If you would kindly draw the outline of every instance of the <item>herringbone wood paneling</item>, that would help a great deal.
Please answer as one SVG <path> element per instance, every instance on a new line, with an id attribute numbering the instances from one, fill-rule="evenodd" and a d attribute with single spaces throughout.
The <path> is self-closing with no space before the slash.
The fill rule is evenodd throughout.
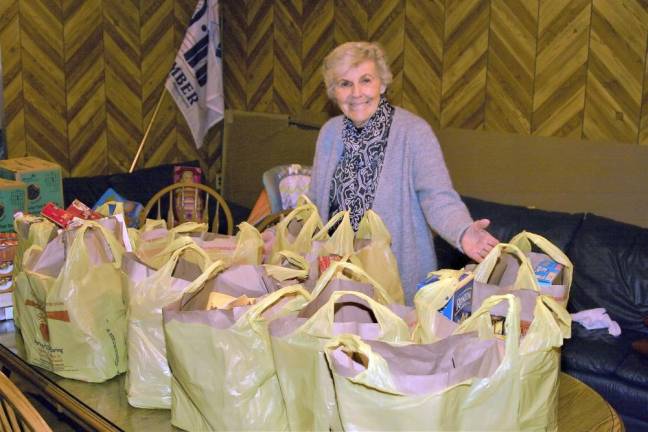
<path id="1" fill-rule="evenodd" d="M 273 92 L 273 100 L 275 112 L 287 113 L 295 115 L 301 110 L 302 68 L 302 21 L 303 5 L 302 0 L 285 0 L 274 4 L 273 33 L 274 45 Z"/>
<path id="2" fill-rule="evenodd" d="M 293 114 L 302 111 L 337 113 L 326 96 L 320 73 L 321 62 L 335 45 L 352 40 L 376 40 L 385 46 L 395 75 L 389 99 L 423 116 L 435 127 L 485 128 L 522 134 L 580 137 L 648 144 L 648 3 L 644 0 L 392 0 L 289 0 L 278 2 L 259 0 L 220 0 L 223 19 L 224 77 L 227 108 Z M 155 106 L 197 0 L 120 1 L 96 0 L 5 0 L 0 3 L 0 42 L 2 51 L 6 134 L 10 157 L 31 154 L 57 162 L 71 175 L 90 175 L 127 170 Z M 185 121 L 168 94 L 152 127 L 140 166 L 198 158 L 212 179 L 219 168 L 222 127 L 213 128 L 202 151 L 197 152 Z"/>
<path id="3" fill-rule="evenodd" d="M 69 173 L 68 147 L 66 109 L 66 85 L 63 33 L 63 17 L 61 1 L 52 0 L 34 0 L 20 3 L 20 13 L 21 25 L 20 29 L 25 107 L 25 132 L 27 152 L 31 155 L 58 163 L 63 169 L 63 173 Z"/>
<path id="4" fill-rule="evenodd" d="M 368 36 L 368 0 L 334 0 L 334 42 L 336 46 L 345 42 L 354 41 L 367 40 Z"/>
<path id="5" fill-rule="evenodd" d="M 247 4 L 247 32 L 248 36 L 247 51 L 247 80 L 246 89 L 247 109 L 251 111 L 276 112 L 273 102 L 273 77 L 274 55 L 273 21 L 274 17 L 272 3 L 262 0 L 250 0 Z"/>
<path id="6" fill-rule="evenodd" d="M 538 0 L 491 0 L 490 17 L 490 28 L 488 58 L 487 93 L 485 118 L 487 130 L 507 132 L 529 135 L 531 131 L 530 123 L 533 110 L 533 87 L 535 63 L 538 5 Z"/>
<path id="7" fill-rule="evenodd" d="M 377 0 L 370 0 L 368 10 L 368 39 L 380 43 L 384 49 L 393 75 L 393 80 L 388 91 L 389 98 L 394 103 L 398 105 L 402 104 L 403 59 L 404 43 L 405 13 L 404 0 L 394 0 L 389 2 L 385 2 Z"/>
<path id="8" fill-rule="evenodd" d="M 0 45 L 3 77 L 4 123 L 5 140 L 7 144 L 8 157 L 18 157 L 26 154 L 24 103 L 22 57 L 22 52 L 20 44 L 20 27 L 19 6 L 17 2 L 1 1 L 0 6 Z"/>
<path id="9" fill-rule="evenodd" d="M 165 161 L 175 161 L 176 157 L 180 156 L 182 147 L 177 145 L 175 129 L 176 119 L 176 109 L 174 100 L 167 94 L 161 99 L 168 73 L 173 63 L 179 45 L 176 44 L 174 28 L 175 17 L 173 0 L 164 0 L 157 2 L 141 2 L 140 7 L 140 21 L 141 29 L 140 34 L 141 58 L 143 110 L 143 119 L 145 128 L 151 123 L 151 128 L 145 144 L 144 153 L 145 157 L 143 161 L 144 166 L 155 166 Z M 158 104 L 161 104 L 156 117 L 152 117 Z"/>
<path id="10" fill-rule="evenodd" d="M 105 107 L 106 100 L 104 84 L 105 71 L 103 57 L 103 19 L 100 0 L 66 0 L 63 5 L 64 25 L 66 97 L 70 170 L 71 176 L 87 176 L 107 170 L 107 141 L 105 125 L 106 112 Z"/>
<path id="11" fill-rule="evenodd" d="M 484 110 L 485 100 L 489 13 L 488 2 L 480 0 L 448 0 L 446 4 L 443 73 L 442 85 L 441 126 L 471 129 L 482 129 L 484 125 Z"/>
<path id="12" fill-rule="evenodd" d="M 332 105 L 327 96 L 321 72 L 321 66 L 325 57 L 334 47 L 334 11 L 333 2 L 326 0 L 309 0 L 305 5 L 303 11 L 302 63 L 302 106 L 307 110 L 318 112 L 332 112 Z"/>
<path id="13" fill-rule="evenodd" d="M 136 152 L 144 131 L 144 119 L 142 85 L 140 31 L 141 25 L 138 2 L 131 0 L 111 3 L 111 7 L 104 7 L 104 51 L 106 78 L 105 76 L 107 124 L 106 124 L 108 143 L 108 172 L 123 172 L 125 167 L 129 167 Z"/>
<path id="14" fill-rule="evenodd" d="M 246 92 L 247 74 L 247 22 L 246 1 L 230 2 L 223 2 L 221 10 L 223 15 L 223 30 L 222 34 L 223 46 L 224 90 L 226 107 L 231 109 L 244 110 L 247 108 Z"/>
<path id="15" fill-rule="evenodd" d="M 534 98 L 534 111 L 532 121 L 532 134 L 546 136 L 567 136 L 577 138 L 581 138 L 585 91 L 591 6 L 590 0 L 575 0 L 566 2 L 562 0 L 541 1 L 539 13 L 539 23 Z"/>
<path id="16" fill-rule="evenodd" d="M 405 40 L 403 60 L 403 107 L 417 113 L 427 120 L 434 128 L 438 128 L 440 124 L 441 82 L 443 64 L 444 0 L 408 0 L 406 4 Z"/>
<path id="17" fill-rule="evenodd" d="M 584 137 L 593 140 L 613 140 L 631 142 L 637 139 L 641 114 L 642 88 L 644 81 L 644 60 L 648 38 L 648 14 L 642 6 L 639 0 L 622 0 L 615 4 L 604 0 L 593 0 L 587 86 L 587 98 L 585 106 L 584 129 Z"/>

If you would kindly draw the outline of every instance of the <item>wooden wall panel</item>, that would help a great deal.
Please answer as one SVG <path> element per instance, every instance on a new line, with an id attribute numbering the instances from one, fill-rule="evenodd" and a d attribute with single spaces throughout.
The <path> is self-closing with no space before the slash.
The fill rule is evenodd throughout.
<path id="1" fill-rule="evenodd" d="M 539 28 L 534 97 L 534 111 L 532 121 L 532 134 L 543 136 L 561 136 L 578 138 L 582 136 L 583 115 L 585 95 L 591 4 L 590 0 L 547 0 L 541 2 L 539 14 Z"/>
<path id="2" fill-rule="evenodd" d="M 88 176 L 98 172 L 105 172 L 107 168 L 107 140 L 105 124 L 106 112 L 106 98 L 104 84 L 105 69 L 103 58 L 103 19 L 100 0 L 64 0 L 63 5 L 65 52 L 66 107 L 66 119 L 68 126 L 68 139 L 70 166 L 70 175 L 75 176 Z"/>
<path id="3" fill-rule="evenodd" d="M 487 82 L 487 93 L 485 119 L 486 123 L 485 128 L 489 130 L 529 135 L 531 131 L 530 121 L 533 110 L 533 87 L 535 67 L 536 40 L 538 20 L 538 0 L 491 0 Z"/>
<path id="4" fill-rule="evenodd" d="M 137 0 L 127 0 L 122 2 L 111 3 L 111 7 L 104 7 L 104 51 L 106 78 L 105 76 L 108 149 L 108 172 L 123 172 L 125 167 L 130 167 L 144 132 L 144 118 L 142 87 L 140 32 L 141 24 Z"/>
<path id="5" fill-rule="evenodd" d="M 35 0 L 22 3 L 20 8 L 22 61 L 25 104 L 25 132 L 27 152 L 31 155 L 52 161 L 60 164 L 65 174 L 69 173 L 66 108 L 64 50 L 63 37 L 63 17 L 61 1 Z"/>
<path id="6" fill-rule="evenodd" d="M 248 38 L 247 49 L 247 78 L 246 89 L 247 109 L 251 111 L 272 112 L 278 112 L 273 102 L 273 68 L 274 64 L 273 13 L 273 3 L 262 0 L 250 0 L 247 4 L 247 17 L 246 24 Z"/>
<path id="7" fill-rule="evenodd" d="M 405 32 L 403 78 L 403 107 L 411 111 L 416 112 L 424 118 L 435 128 L 439 128 L 440 120 L 441 83 L 443 68 L 444 4 L 444 0 L 408 0 L 406 4 L 405 17 Z"/>
<path id="8" fill-rule="evenodd" d="M 247 108 L 246 92 L 247 74 L 247 24 L 246 1 L 242 1 L 235 2 L 225 2 L 222 4 L 223 24 L 223 73 L 225 81 L 224 90 L 226 107 L 231 109 L 244 110 Z"/>
<path id="9" fill-rule="evenodd" d="M 585 104 L 584 137 L 593 140 L 615 140 L 629 142 L 635 141 L 638 135 L 642 100 L 642 87 L 644 83 L 644 60 L 648 38 L 648 14 L 642 7 L 638 0 L 624 0 L 614 3 L 603 0 L 593 0 L 587 86 L 587 99 Z"/>
<path id="10" fill-rule="evenodd" d="M 368 36 L 368 0 L 334 0 L 334 45 L 336 46 L 345 42 L 363 40 L 367 40 Z"/>
<path id="11" fill-rule="evenodd" d="M 484 129 L 545 136 L 566 136 L 591 140 L 611 140 L 648 145 L 648 2 L 642 0 L 303 0 L 220 0 L 223 23 L 224 85 L 227 108 L 298 115 L 303 111 L 332 114 L 339 112 L 326 97 L 320 71 L 322 59 L 339 43 L 354 40 L 378 40 L 386 49 L 395 77 L 389 96 L 391 101 L 423 116 L 436 128 Z M 5 129 L 10 157 L 32 154 L 60 163 L 68 175 L 88 175 L 127 171 L 161 94 L 164 82 L 198 0 L 115 1 L 101 0 L 7 0 L 0 2 L 0 43 L 4 73 Z M 167 95 L 153 124 L 139 167 L 198 158 L 213 182 L 220 168 L 222 125 L 212 129 L 202 150 L 197 151 L 183 116 Z"/>
<path id="12" fill-rule="evenodd" d="M 333 2 L 326 0 L 309 0 L 305 5 L 303 12 L 302 65 L 302 106 L 307 110 L 317 112 L 328 112 L 332 110 L 332 105 L 327 96 L 321 72 L 321 66 L 325 57 L 334 47 L 334 13 Z"/>
<path id="13" fill-rule="evenodd" d="M 175 16 L 173 0 L 164 0 L 156 2 L 140 2 L 140 35 L 142 86 L 142 114 L 144 130 L 151 125 L 150 131 L 145 144 L 142 162 L 144 166 L 155 166 L 167 161 L 174 161 L 181 158 L 183 147 L 177 145 L 175 132 L 176 116 L 175 103 L 164 87 L 170 68 L 174 61 L 179 46 L 176 42 L 174 28 Z M 151 120 L 158 103 L 160 107 L 152 125 Z M 166 93 L 162 99 L 162 92 Z"/>
<path id="14" fill-rule="evenodd" d="M 302 35 L 302 23 L 303 5 L 302 0 L 288 0 L 274 3 L 273 32 L 274 56 L 273 75 L 273 102 L 276 112 L 287 113 L 294 115 L 300 111 L 302 103 L 301 99 L 302 89 Z"/>
<path id="15" fill-rule="evenodd" d="M 403 70 L 404 58 L 403 54 L 404 48 L 404 42 L 405 10 L 404 0 L 394 0 L 389 2 L 385 2 L 378 0 L 370 0 L 368 10 L 368 40 L 379 42 L 384 49 L 393 75 L 393 80 L 388 91 L 389 98 L 394 104 L 398 105 L 402 104 Z"/>
<path id="16" fill-rule="evenodd" d="M 18 157 L 26 154 L 24 103 L 22 58 L 22 52 L 20 44 L 20 27 L 19 6 L 18 2 L 10 2 L 2 1 L 0 5 L 0 47 L 2 58 L 2 63 L 4 94 L 4 122 L 3 126 L 7 145 L 8 157 Z"/>
<path id="17" fill-rule="evenodd" d="M 643 91 L 642 106 L 640 122 L 640 127 L 639 134 L 638 143 L 642 145 L 648 145 L 648 46 L 644 60 L 644 68 Z M 646 9 L 648 9 L 648 5 L 646 5 Z"/>
<path id="18" fill-rule="evenodd" d="M 443 74 L 442 85 L 441 116 L 441 127 L 453 127 L 471 129 L 484 129 L 484 115 L 488 38 L 489 2 L 478 0 L 446 0 Z"/>

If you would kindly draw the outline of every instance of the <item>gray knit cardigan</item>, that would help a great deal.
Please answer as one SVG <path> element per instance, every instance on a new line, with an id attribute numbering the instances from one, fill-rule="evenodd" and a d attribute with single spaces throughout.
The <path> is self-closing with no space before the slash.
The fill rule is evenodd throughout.
<path id="1" fill-rule="evenodd" d="M 438 268 L 433 243 L 433 235 L 431 229 L 457 248 L 462 234 L 472 222 L 469 212 L 452 185 L 438 141 L 430 126 L 421 118 L 397 106 L 389 134 L 384 162 L 380 174 L 372 208 L 379 214 L 392 236 L 392 248 L 397 259 L 407 304 L 412 304 L 417 283 L 425 278 L 427 273 Z M 336 116 L 322 126 L 317 141 L 309 195 L 319 209 L 323 222 L 329 219 L 329 191 L 334 170 L 343 152 L 342 134 L 343 116 Z"/>

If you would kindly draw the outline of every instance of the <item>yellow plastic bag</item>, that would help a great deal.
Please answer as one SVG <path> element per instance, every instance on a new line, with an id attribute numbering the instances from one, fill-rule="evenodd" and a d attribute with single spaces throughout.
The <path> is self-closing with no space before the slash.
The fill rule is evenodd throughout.
<path id="1" fill-rule="evenodd" d="M 309 294 L 298 285 L 281 289 L 257 300 L 256 304 L 224 310 L 200 310 L 197 305 L 188 309 L 177 303 L 164 309 L 164 328 L 167 339 L 168 360 L 173 374 L 173 385 L 172 424 L 188 431 L 221 430 L 288 430 L 284 404 L 275 370 L 267 328 L 268 321 L 286 314 L 295 313 L 309 298 Z M 193 283 L 191 289 L 199 289 L 204 282 L 204 278 Z"/>
<path id="2" fill-rule="evenodd" d="M 271 264 L 277 264 L 281 259 L 278 253 L 284 250 L 288 250 L 304 256 L 311 250 L 312 244 L 312 238 L 316 231 L 322 227 L 322 223 L 316 206 L 310 202 L 306 202 L 308 203 L 299 205 L 294 209 L 282 220 L 276 225 L 274 241 L 272 245 L 271 252 L 268 262 Z"/>
<path id="3" fill-rule="evenodd" d="M 157 268 L 166 263 L 177 246 L 170 244 L 175 240 L 187 234 L 196 233 L 203 233 L 207 231 L 207 224 L 203 223 L 189 222 L 183 223 L 170 229 L 165 227 L 153 228 L 157 224 L 153 221 L 150 225 L 148 219 L 146 225 L 140 230 L 134 250 L 135 254 L 145 263 L 153 268 Z"/>
<path id="4" fill-rule="evenodd" d="M 183 275 L 179 265 L 181 258 L 193 254 L 193 261 L 197 261 L 196 270 L 202 273 L 211 261 L 205 252 L 193 243 L 188 243 L 175 250 L 166 264 L 155 270 L 138 261 L 133 254 L 126 254 L 122 267 L 128 278 L 128 370 L 126 389 L 129 405 L 141 408 L 171 408 L 171 375 L 166 357 L 166 347 L 162 324 L 162 307 L 178 300 L 190 285 L 193 279 L 189 270 Z"/>
<path id="5" fill-rule="evenodd" d="M 44 248 L 57 234 L 57 227 L 51 222 L 45 218 L 27 214 L 18 217 L 14 219 L 14 229 L 16 233 L 18 242 L 14 257 L 12 274 L 16 284 L 21 283 L 27 283 L 25 276 L 21 275 L 22 269 L 23 256 L 28 248 L 34 245 Z M 12 295 L 12 299 L 14 307 L 14 323 L 18 329 L 20 326 L 20 315 L 22 311 L 25 299 L 19 297 L 22 291 L 14 289 Z"/>
<path id="6" fill-rule="evenodd" d="M 120 270 L 123 249 L 111 232 L 95 222 L 85 220 L 79 228 L 65 235 L 72 240 L 67 248 L 64 260 L 52 258 L 63 255 L 63 243 L 58 236 L 44 251 L 36 246 L 30 248 L 29 263 L 25 262 L 24 271 L 31 292 L 25 295 L 24 315 L 21 319 L 21 326 L 28 362 L 53 372 L 63 377 L 92 382 L 102 382 L 126 370 L 126 308 L 123 297 L 126 276 Z"/>
<path id="7" fill-rule="evenodd" d="M 282 259 L 278 265 L 266 264 L 263 265 L 268 275 L 279 281 L 286 281 L 290 280 L 303 281 L 307 279 L 309 274 L 309 265 L 305 258 L 288 250 L 277 253 Z"/>
<path id="8" fill-rule="evenodd" d="M 440 391 L 402 390 L 407 384 L 404 376 L 392 371 L 398 369 L 393 364 L 401 359 L 401 367 L 407 366 L 407 349 L 393 359 L 386 359 L 370 349 L 368 344 L 345 337 L 334 340 L 327 346 L 328 359 L 333 366 L 333 376 L 340 417 L 344 430 L 557 430 L 556 405 L 559 366 L 555 361 L 557 348 L 562 342 L 563 335 L 551 312 L 542 301 L 538 301 L 536 318 L 527 335 L 521 340 L 520 331 L 519 300 L 510 294 L 488 298 L 481 307 L 456 330 L 457 335 L 475 333 L 483 341 L 495 338 L 490 320 L 489 310 L 501 301 L 507 301 L 506 334 L 504 338 L 504 355 L 494 371 L 480 377 L 481 372 L 448 380 L 448 386 Z M 365 362 L 356 362 L 345 370 L 331 358 L 331 351 L 340 346 L 350 355 Z M 405 374 L 424 376 L 426 372 L 419 366 L 411 370 L 405 370 Z M 446 373 L 455 367 L 447 362 L 436 370 Z M 432 369 L 433 364 L 421 366 Z M 461 359 L 451 359 L 452 363 Z M 435 344 L 448 342 L 443 340 Z"/>
<path id="9" fill-rule="evenodd" d="M 355 235 L 355 251 L 351 256 L 351 261 L 361 267 L 385 288 L 395 302 L 404 304 L 404 295 L 397 260 L 391 249 L 391 236 L 388 230 L 377 213 L 370 209 L 365 212 L 359 224 L 358 230 Z"/>
<path id="10" fill-rule="evenodd" d="M 223 260 L 226 265 L 237 265 L 242 264 L 259 265 L 262 261 L 264 243 L 258 230 L 253 226 L 246 222 L 242 222 L 238 227 L 238 233 L 234 236 L 229 236 L 211 233 L 205 233 L 200 236 L 190 235 L 189 237 L 208 254 L 213 261 L 219 260 Z"/>
<path id="11" fill-rule="evenodd" d="M 326 303 L 309 317 L 288 317 L 275 320 L 269 326 L 272 344 L 272 349 L 282 393 L 285 401 L 290 430 L 339 430 L 340 427 L 333 386 L 323 353 L 324 346 L 329 339 L 341 333 L 350 333 L 359 334 L 369 339 L 378 339 L 397 343 L 409 341 L 409 330 L 406 323 L 389 309 L 361 292 L 355 291 L 336 291 L 331 293 Z"/>
<path id="12" fill-rule="evenodd" d="M 547 239 L 537 234 L 531 233 L 526 231 L 522 231 L 511 239 L 509 243 L 518 247 L 530 259 L 535 261 L 542 260 L 542 255 L 532 251 L 532 245 L 536 245 L 547 257 L 563 266 L 559 284 L 554 284 L 545 287 L 541 283 L 540 288 L 543 294 L 552 295 L 561 305 L 566 306 L 568 302 L 570 289 L 573 277 L 573 264 L 567 256 L 556 246 Z"/>

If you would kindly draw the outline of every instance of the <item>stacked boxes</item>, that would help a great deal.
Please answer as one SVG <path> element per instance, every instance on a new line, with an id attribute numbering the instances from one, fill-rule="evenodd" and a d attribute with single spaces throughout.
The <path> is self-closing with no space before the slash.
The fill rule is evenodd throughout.
<path id="1" fill-rule="evenodd" d="M 26 197 L 27 193 L 27 186 L 22 182 L 7 180 L 0 178 L 0 232 L 9 232 L 13 231 L 14 212 L 25 212 L 27 209 L 27 201 Z"/>
<path id="2" fill-rule="evenodd" d="M 60 165 L 37 158 L 29 156 L 4 160 L 0 160 L 0 178 L 22 182 L 26 185 L 27 201 L 27 212 L 34 214 L 39 214 L 43 206 L 48 202 L 52 202 L 62 208 L 64 204 L 63 199 L 62 176 Z"/>

